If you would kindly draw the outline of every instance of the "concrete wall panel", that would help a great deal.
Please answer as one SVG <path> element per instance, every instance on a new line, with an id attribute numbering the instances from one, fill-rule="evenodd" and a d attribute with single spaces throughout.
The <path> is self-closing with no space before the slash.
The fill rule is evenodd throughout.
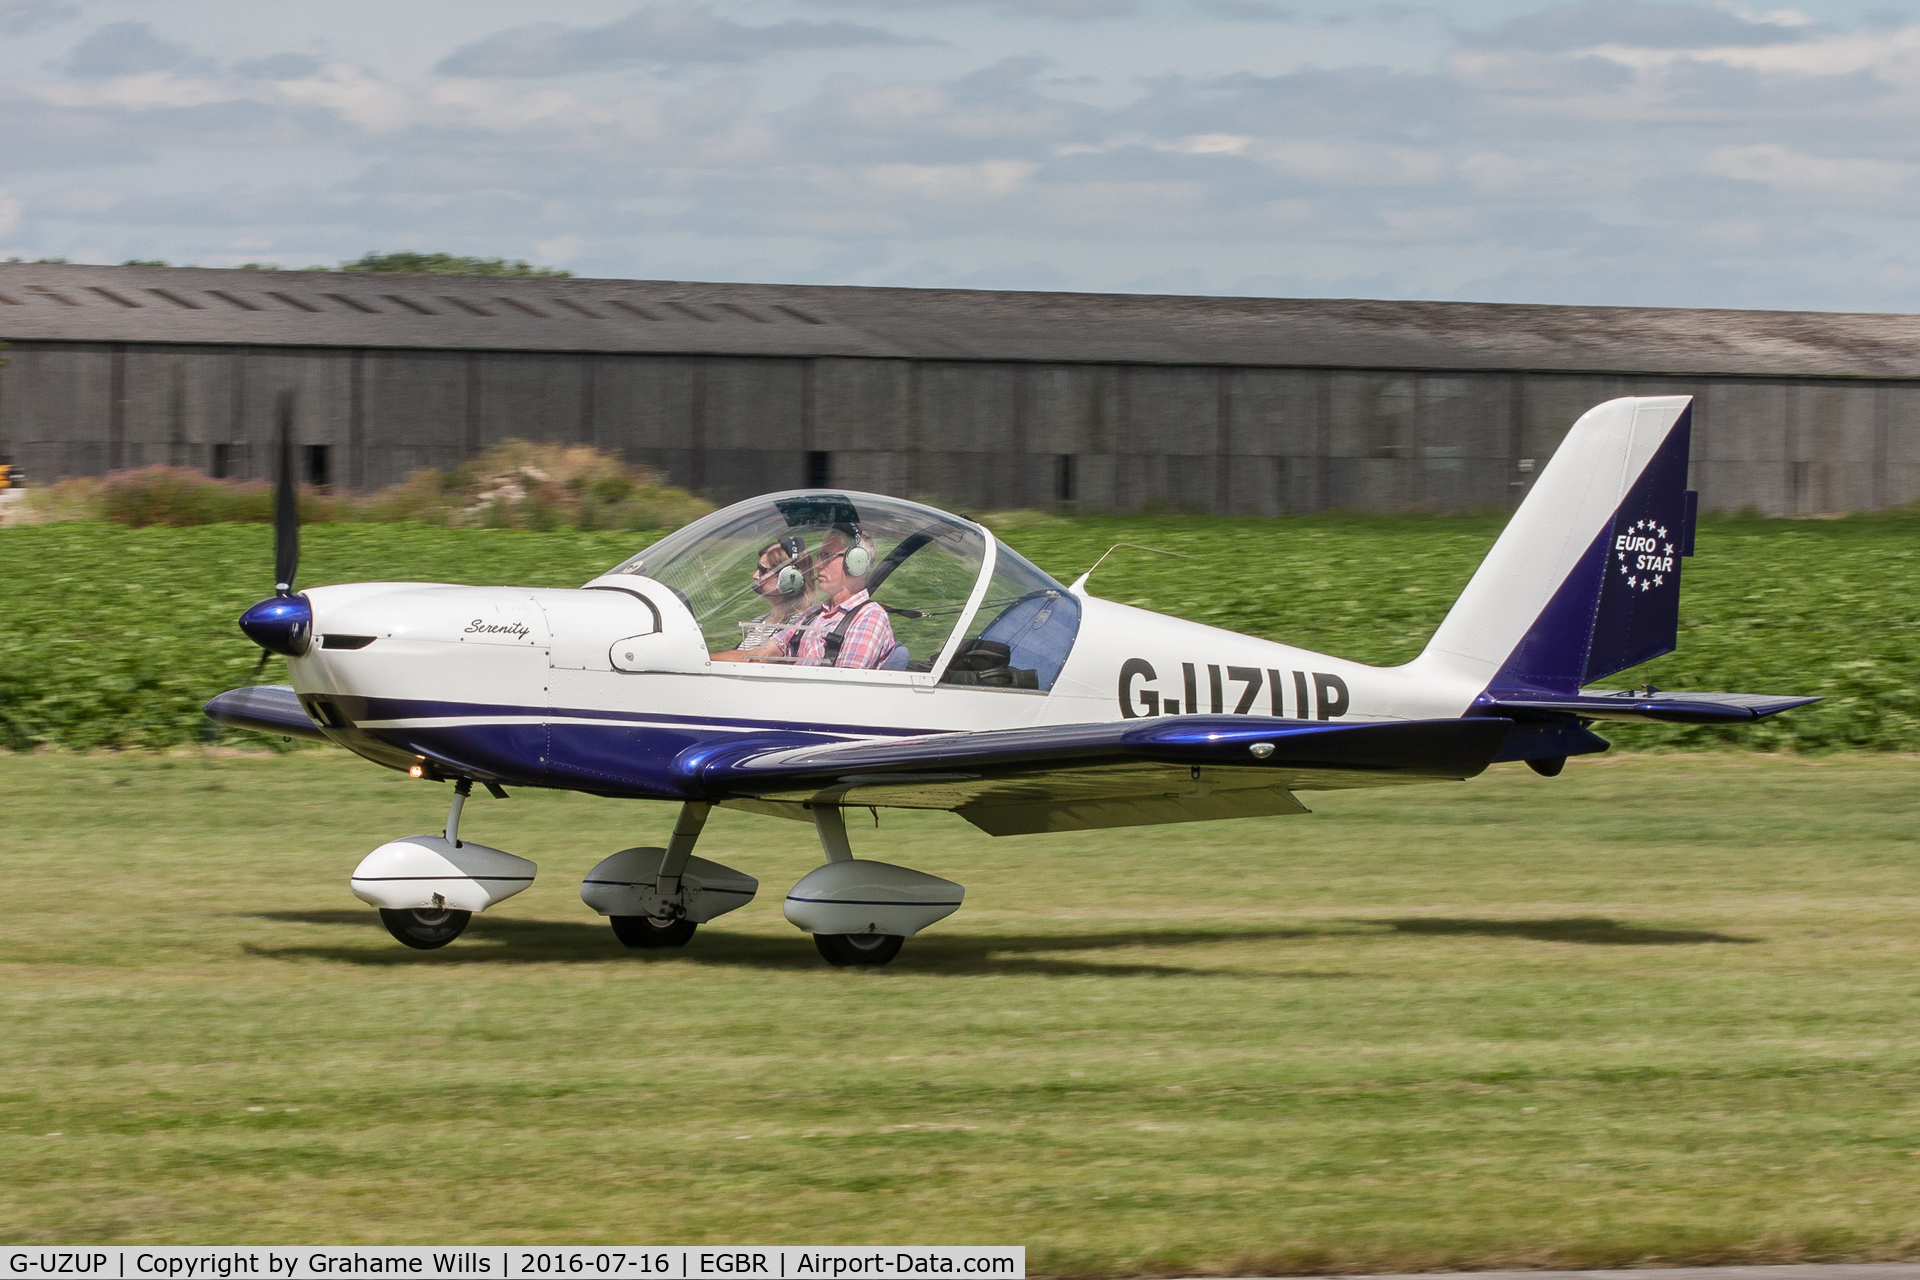
<path id="1" fill-rule="evenodd" d="M 1108 366 L 1033 366 L 1028 372 L 1028 449 L 1031 453 L 1053 455 L 1111 455 L 1115 450 L 1116 431 L 1121 410 L 1118 371 Z"/>
<path id="2" fill-rule="evenodd" d="M 1026 493 L 1024 451 L 1017 451 L 1020 383 L 1016 366 L 990 363 L 933 362 L 921 367 L 917 386 L 924 447 L 920 462 L 920 490 L 931 499 L 971 510 L 996 510 L 1031 504 L 1037 498 Z"/>
<path id="3" fill-rule="evenodd" d="M 624 456 L 628 461 L 658 468 L 676 485 L 691 485 L 694 473 L 691 443 L 696 370 L 702 367 L 697 360 L 678 356 L 604 356 L 594 372 L 593 432 L 596 445 Z"/>
<path id="4" fill-rule="evenodd" d="M 1787 451 L 1790 387 L 1778 382 L 1724 380 L 1710 384 L 1706 394 L 1708 425 L 1703 441 L 1696 444 L 1696 479 L 1706 509 L 1722 511 L 1753 510 L 1772 515 L 1789 514 Z"/>
<path id="5" fill-rule="evenodd" d="M 1884 407 L 1878 411 L 1879 423 L 1876 431 L 1875 474 L 1879 482 L 1874 492 L 1873 508 L 1906 506 L 1920 503 L 1920 385 L 1905 384 L 1879 388 L 1878 393 L 1883 399 Z"/>
<path id="6" fill-rule="evenodd" d="M 588 369 L 582 357 L 565 353 L 497 353 L 478 362 L 479 447 L 486 448 L 509 438 L 567 445 L 578 442 L 589 432 L 583 430 L 583 394 Z"/>
<path id="7" fill-rule="evenodd" d="M 294 438 L 295 446 L 328 445 L 330 473 L 344 482 L 349 436 L 351 353 L 344 351 L 295 351 L 261 348 L 248 350 L 236 384 L 232 375 L 223 383 L 232 409 L 225 425 L 236 448 L 235 474 L 266 480 L 276 475 L 278 430 L 277 417 L 280 392 L 290 389 L 294 394 Z M 296 458 L 295 478 L 306 481 L 301 459 Z M 218 406 L 212 406 L 212 422 L 220 421 Z"/>
<path id="8" fill-rule="evenodd" d="M 1788 504 L 1796 515 L 1843 512 L 1872 506 L 1876 398 L 1874 388 L 1842 384 L 1796 387 L 1789 402 L 1791 414 L 1788 436 Z"/>
<path id="9" fill-rule="evenodd" d="M 1410 510 L 1418 503 L 1420 491 L 1414 464 L 1424 445 L 1417 408 L 1418 378 L 1409 375 L 1337 372 L 1331 376 L 1327 503 L 1330 508 L 1378 511 Z"/>
<path id="10" fill-rule="evenodd" d="M 228 443 L 233 416 L 233 390 L 236 362 L 230 349 L 181 347 L 170 349 L 149 347 L 128 350 L 125 355 L 126 465 L 136 466 L 160 463 L 206 469 L 211 465 L 210 444 Z"/>
<path id="11" fill-rule="evenodd" d="M 743 450 L 795 449 L 802 446 L 804 369 L 800 361 L 767 359 L 715 358 L 704 361 L 705 385 L 704 438 L 708 449 Z M 723 483 L 724 477 L 711 477 L 709 484 Z"/>
<path id="12" fill-rule="evenodd" d="M 1313 508 L 1316 491 L 1310 482 L 1300 492 L 1300 478 L 1312 469 L 1306 466 L 1317 453 L 1320 434 L 1320 376 L 1312 371 L 1282 370 L 1234 370 L 1226 373 L 1226 509 L 1229 513 L 1268 516 Z"/>
<path id="13" fill-rule="evenodd" d="M 1507 479 L 1512 441 L 1513 398 L 1508 380 L 1498 375 L 1422 376 L 1416 386 L 1416 411 L 1419 416 L 1420 456 L 1414 460 L 1414 504 L 1421 509 L 1440 511 L 1496 510 L 1508 505 Z"/>
<path id="14" fill-rule="evenodd" d="M 821 359 L 811 362 L 812 405 L 805 449 L 834 453 L 887 451 L 904 447 L 909 450 L 917 443 L 912 364 L 898 361 Z M 803 447 L 796 436 L 794 447 Z"/>
<path id="15" fill-rule="evenodd" d="M 1188 457 L 1217 455 L 1221 449 L 1221 383 L 1225 370 L 1156 367 L 1136 369 L 1132 382 L 1132 431 L 1135 452 Z"/>
<path id="16" fill-rule="evenodd" d="M 370 352 L 365 358 L 364 383 L 366 434 L 366 488 L 379 489 L 401 482 L 414 471 L 425 468 L 450 469 L 469 455 L 469 445 L 478 443 L 479 421 L 469 422 L 469 358 L 461 352 Z"/>
<path id="17" fill-rule="evenodd" d="M 15 345 L 9 353 L 7 367 L 0 374 L 0 444 L 27 473 L 30 483 L 41 484 L 66 476 L 103 474 L 116 460 L 110 460 L 112 349 L 103 344 Z"/>

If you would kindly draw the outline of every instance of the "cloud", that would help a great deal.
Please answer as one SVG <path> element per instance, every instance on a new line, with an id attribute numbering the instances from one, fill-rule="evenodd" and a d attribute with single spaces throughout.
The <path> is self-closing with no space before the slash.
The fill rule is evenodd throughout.
<path id="1" fill-rule="evenodd" d="M 989 7 L 1001 15 L 1081 21 L 1134 15 L 1138 10 L 1137 0 L 812 0 L 828 7 L 871 9 L 905 13 L 964 7 Z"/>
<path id="2" fill-rule="evenodd" d="M 1297 16 L 1294 11 L 1263 0 L 1194 0 L 1194 7 L 1207 16 L 1224 21 L 1247 22 L 1292 22 Z"/>
<path id="3" fill-rule="evenodd" d="M 1745 182 L 1755 182 L 1830 204 L 1837 203 L 1864 206 L 1909 199 L 1920 176 L 1920 164 L 1883 158 L 1814 156 L 1772 143 L 1719 147 L 1705 155 L 1701 168 L 1708 173 Z"/>
<path id="4" fill-rule="evenodd" d="M 321 64 L 318 59 L 308 55 L 286 52 L 264 57 L 245 59 L 235 63 L 232 69 L 235 74 L 243 78 L 273 81 L 284 81 L 309 79 L 319 71 Z"/>
<path id="5" fill-rule="evenodd" d="M 546 77 L 640 66 L 675 67 L 696 64 L 746 63 L 781 53 L 810 49 L 837 49 L 914 43 L 884 30 L 842 22 L 822 23 L 794 20 L 758 27 L 737 23 L 692 0 L 643 7 L 622 20 L 597 28 L 571 28 L 549 23 L 504 30 L 456 50 L 435 68 L 443 74 L 468 77 Z"/>
<path id="6" fill-rule="evenodd" d="M 163 72 L 192 72 L 212 69 L 210 60 L 194 56 L 187 46 L 160 39 L 146 23 L 120 22 L 102 27 L 75 47 L 65 67 L 68 74 L 80 78 L 105 78 Z"/>
<path id="7" fill-rule="evenodd" d="M 77 15 L 79 11 L 75 6 L 62 0 L 0 0 L 0 32 L 7 34 L 27 34 L 50 27 Z"/>
<path id="8" fill-rule="evenodd" d="M 223 69 L 135 23 L 100 29 L 74 52 L 72 77 L 18 75 L 0 87 L 17 144 L 0 206 L 21 254 L 226 261 L 334 262 L 378 245 L 558 260 L 585 274 L 837 282 L 1256 292 L 1541 301 L 1910 308 L 1920 269 L 1909 213 L 1920 192 L 1920 26 L 1825 28 L 1788 16 L 1638 0 L 1611 7 L 1519 0 L 1514 23 L 1465 34 L 1425 10 L 1414 23 L 1356 5 L 1347 30 L 1214 45 L 1198 60 L 1157 21 L 1084 32 L 1051 19 L 1119 11 L 1134 0 L 815 0 L 907 15 L 957 41 L 900 58 L 901 35 L 848 23 L 736 18 L 756 9 L 626 0 L 623 20 L 598 27 L 449 25 L 447 76 L 422 75 L 380 46 L 251 57 Z M 1318 11 L 1295 0 L 1188 0 L 1153 11 L 1204 30 L 1202 13 L 1320 26 Z M 834 48 L 869 56 L 787 60 L 769 75 L 752 65 L 786 51 Z M 1391 47 L 1352 39 L 1361 25 L 1392 22 Z M 679 71 L 654 79 L 590 74 L 636 65 Z"/>
<path id="9" fill-rule="evenodd" d="M 1726 9 L 1648 0 L 1578 0 L 1514 18 L 1474 42 L 1486 45 L 1543 52 L 1562 52 L 1612 45 L 1646 49 L 1691 49 L 1762 46 L 1803 41 L 1814 33 L 1812 25 L 1784 20 L 1775 15 L 1752 19 Z"/>

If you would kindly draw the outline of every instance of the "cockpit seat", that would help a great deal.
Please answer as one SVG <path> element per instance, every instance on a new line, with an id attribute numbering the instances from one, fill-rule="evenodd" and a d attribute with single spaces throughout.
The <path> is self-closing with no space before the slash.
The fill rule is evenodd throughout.
<path id="1" fill-rule="evenodd" d="M 1005 645 L 1009 653 L 1006 665 L 1015 669 L 1031 669 L 1035 675 L 1037 689 L 1050 690 L 1062 670 L 1076 638 L 1081 616 L 1080 601 L 1065 591 L 1046 590 L 1032 593 L 1010 604 L 981 634 L 980 639 Z"/>
<path id="2" fill-rule="evenodd" d="M 942 683 L 1025 689 L 1039 689 L 1037 673 L 1031 668 L 1015 668 L 1010 665 L 1010 648 L 1005 643 L 978 637 L 963 641 L 942 677 Z"/>

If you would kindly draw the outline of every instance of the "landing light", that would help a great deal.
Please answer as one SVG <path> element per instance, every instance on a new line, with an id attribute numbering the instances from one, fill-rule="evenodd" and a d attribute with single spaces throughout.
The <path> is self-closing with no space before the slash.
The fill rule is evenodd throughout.
<path id="1" fill-rule="evenodd" d="M 1257 742 L 1249 746 L 1250 753 L 1256 758 L 1265 759 L 1271 756 L 1275 749 L 1274 744 L 1267 742 Z"/>
<path id="2" fill-rule="evenodd" d="M 422 765 L 413 765 L 408 770 L 408 775 L 413 778 L 418 779 L 424 777 L 425 771 Z"/>

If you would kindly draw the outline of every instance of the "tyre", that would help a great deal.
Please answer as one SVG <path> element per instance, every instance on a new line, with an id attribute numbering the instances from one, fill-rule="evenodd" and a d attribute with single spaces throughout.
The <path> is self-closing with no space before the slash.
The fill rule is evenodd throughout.
<path id="1" fill-rule="evenodd" d="M 441 948 L 459 937 L 470 921 L 472 912 L 441 908 L 417 909 L 382 909 L 378 911 L 382 922 L 394 938 L 410 948 L 428 950 Z"/>
<path id="2" fill-rule="evenodd" d="M 698 928 L 694 922 L 682 919 L 662 921 L 648 916 L 610 916 L 609 921 L 616 936 L 626 947 L 640 949 L 660 949 L 684 947 Z"/>
<path id="3" fill-rule="evenodd" d="M 876 967 L 886 965 L 897 956 L 905 940 L 903 936 L 884 934 L 814 934 L 813 938 L 817 949 L 824 959 L 838 967 Z"/>

